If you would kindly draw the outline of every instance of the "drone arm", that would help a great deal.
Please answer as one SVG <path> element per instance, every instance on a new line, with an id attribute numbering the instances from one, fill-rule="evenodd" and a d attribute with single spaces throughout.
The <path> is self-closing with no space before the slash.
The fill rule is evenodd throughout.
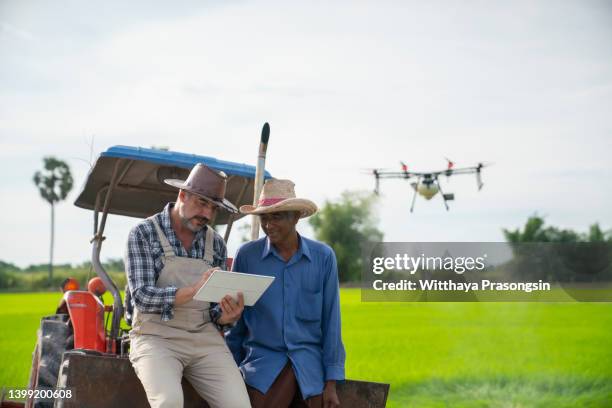
<path id="1" fill-rule="evenodd" d="M 452 175 L 467 174 L 471 174 L 477 172 L 477 168 L 475 167 L 468 167 L 464 168 L 458 168 L 449 170 L 445 170 L 440 172 L 437 172 L 437 174 L 443 174 L 448 175 L 448 174 Z"/>
<path id="2" fill-rule="evenodd" d="M 378 171 L 378 177 L 382 179 L 382 178 L 389 179 L 408 179 L 414 177 L 422 176 L 426 173 L 421 173 L 408 171 L 404 172 L 390 171 Z"/>

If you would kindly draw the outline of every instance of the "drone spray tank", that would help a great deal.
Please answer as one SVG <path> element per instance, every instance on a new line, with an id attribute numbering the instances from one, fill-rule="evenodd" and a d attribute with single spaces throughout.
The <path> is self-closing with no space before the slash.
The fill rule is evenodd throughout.
<path id="1" fill-rule="evenodd" d="M 427 174 L 423 176 L 422 181 L 417 180 L 417 182 L 411 184 L 415 191 L 419 193 L 423 197 L 427 200 L 429 200 L 437 194 L 440 190 L 438 184 L 434 181 L 436 180 L 430 176 L 432 175 Z"/>
<path id="2" fill-rule="evenodd" d="M 423 197 L 428 200 L 429 200 L 433 197 L 439 192 L 439 188 L 436 184 L 432 183 L 427 184 L 424 182 L 419 185 L 418 184 L 416 191 Z"/>

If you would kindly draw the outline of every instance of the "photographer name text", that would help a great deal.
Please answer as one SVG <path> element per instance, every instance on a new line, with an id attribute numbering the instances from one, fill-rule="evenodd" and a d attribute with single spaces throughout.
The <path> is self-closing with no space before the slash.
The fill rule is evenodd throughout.
<path id="1" fill-rule="evenodd" d="M 418 281 L 402 280 L 394 282 L 385 282 L 379 279 L 373 281 L 372 286 L 374 290 L 383 291 L 393 291 L 397 290 L 402 291 L 460 291 L 464 292 L 485 290 L 498 291 L 521 291 L 525 292 L 542 291 L 550 291 L 551 287 L 550 283 L 540 280 L 537 282 L 496 282 L 485 279 L 479 282 L 455 282 L 451 280 L 431 280 L 419 279 Z"/>

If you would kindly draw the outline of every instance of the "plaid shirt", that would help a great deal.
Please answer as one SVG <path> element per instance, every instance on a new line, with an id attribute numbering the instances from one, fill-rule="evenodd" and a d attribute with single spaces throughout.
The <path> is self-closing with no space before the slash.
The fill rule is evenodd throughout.
<path id="1" fill-rule="evenodd" d="M 174 306 L 176 293 L 178 288 L 174 286 L 162 287 L 157 287 L 156 283 L 164 266 L 163 250 L 152 220 L 145 219 L 133 228 L 129 234 L 125 258 L 125 262 L 130 298 L 127 305 L 126 318 L 131 321 L 134 306 L 142 313 L 160 313 L 162 320 L 167 321 L 173 318 Z M 203 259 L 205 244 L 205 230 L 208 226 L 196 233 L 189 254 L 182 244 L 171 226 L 170 211 L 175 203 L 168 203 L 162 212 L 154 216 L 177 256 L 188 257 L 196 259 Z M 213 259 L 213 265 L 225 269 L 227 252 L 225 243 L 220 235 L 215 234 L 213 245 L 214 254 Z M 221 315 L 220 307 L 212 302 L 210 310 L 211 319 L 220 329 L 224 329 L 216 323 Z"/>

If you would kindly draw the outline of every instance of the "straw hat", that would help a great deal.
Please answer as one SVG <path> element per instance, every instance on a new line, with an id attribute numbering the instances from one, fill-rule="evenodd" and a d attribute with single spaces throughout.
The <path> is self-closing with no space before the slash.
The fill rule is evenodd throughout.
<path id="1" fill-rule="evenodd" d="M 317 211 L 317 207 L 315 203 L 309 200 L 300 198 L 296 198 L 293 182 L 289 180 L 269 179 L 264 184 L 257 206 L 249 205 L 244 205 L 240 207 L 240 212 L 244 214 L 253 214 L 255 215 L 276 212 L 287 211 L 299 211 L 301 214 L 300 218 L 311 216 Z"/>
<path id="2" fill-rule="evenodd" d="M 237 207 L 224 197 L 226 189 L 227 177 L 224 172 L 218 172 L 201 163 L 199 163 L 194 166 L 186 180 L 172 179 L 165 179 L 164 182 L 169 185 L 187 191 L 210 201 L 228 211 L 232 213 L 238 213 Z"/>

